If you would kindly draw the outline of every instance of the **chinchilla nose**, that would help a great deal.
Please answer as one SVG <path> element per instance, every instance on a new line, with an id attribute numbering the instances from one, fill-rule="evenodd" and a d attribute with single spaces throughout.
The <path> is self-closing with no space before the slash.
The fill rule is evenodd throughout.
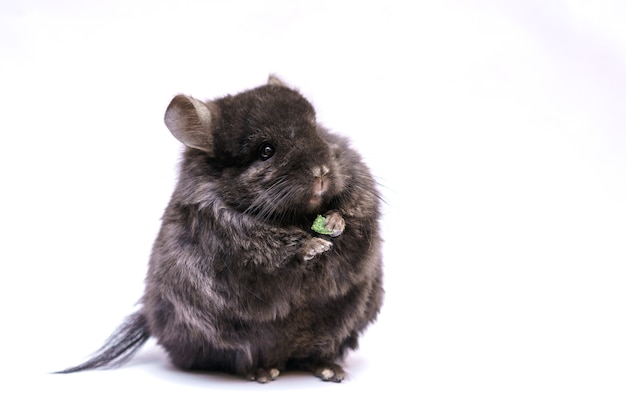
<path id="1" fill-rule="evenodd" d="M 330 171 L 327 165 L 321 165 L 320 166 L 316 166 L 312 168 L 312 173 L 314 178 L 313 193 L 318 196 L 320 196 L 328 190 L 329 181 L 327 176 Z"/>

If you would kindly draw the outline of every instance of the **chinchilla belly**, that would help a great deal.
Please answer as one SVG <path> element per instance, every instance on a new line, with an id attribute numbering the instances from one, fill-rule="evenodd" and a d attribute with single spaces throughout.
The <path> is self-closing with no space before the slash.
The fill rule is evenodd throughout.
<path id="1" fill-rule="evenodd" d="M 366 310 L 373 302 L 367 298 L 367 287 L 359 286 L 340 297 L 323 300 L 302 300 L 292 306 L 285 316 L 255 319 L 253 315 L 239 315 L 223 306 L 217 311 L 215 306 L 202 307 L 185 304 L 178 306 L 161 298 L 158 309 L 153 309 L 149 317 L 153 334 L 169 354 L 173 362 L 181 368 L 222 370 L 243 373 L 256 367 L 283 367 L 289 359 L 311 357 L 333 359 L 341 356 L 346 348 L 356 348 L 356 336 L 369 322 Z"/>

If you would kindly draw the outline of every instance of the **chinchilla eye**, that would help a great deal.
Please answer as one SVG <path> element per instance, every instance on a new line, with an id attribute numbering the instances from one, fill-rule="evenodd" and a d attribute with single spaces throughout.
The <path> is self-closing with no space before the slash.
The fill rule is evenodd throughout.
<path id="1" fill-rule="evenodd" d="M 262 143 L 259 147 L 259 158 L 263 161 L 267 160 L 273 156 L 275 152 L 274 148 L 271 144 L 267 143 Z"/>

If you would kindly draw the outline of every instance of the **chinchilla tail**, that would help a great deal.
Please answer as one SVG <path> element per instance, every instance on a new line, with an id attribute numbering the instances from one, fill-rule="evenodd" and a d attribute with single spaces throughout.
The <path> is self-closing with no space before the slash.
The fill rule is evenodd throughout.
<path id="1" fill-rule="evenodd" d="M 126 361 L 149 339 L 150 335 L 146 319 L 142 312 L 138 311 L 128 317 L 108 339 L 100 349 L 92 355 L 90 359 L 80 365 L 60 371 L 53 372 L 57 374 L 65 374 L 98 368 L 118 366 Z"/>

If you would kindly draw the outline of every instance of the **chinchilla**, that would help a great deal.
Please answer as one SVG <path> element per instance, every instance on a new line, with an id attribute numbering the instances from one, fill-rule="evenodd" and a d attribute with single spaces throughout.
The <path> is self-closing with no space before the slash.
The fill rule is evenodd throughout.
<path id="1" fill-rule="evenodd" d="M 67 373 L 122 364 L 152 336 L 164 348 L 173 363 L 181 369 L 228 372 L 264 383 L 274 379 L 284 370 L 307 370 L 325 381 L 341 382 L 346 374 L 340 364 L 349 350 L 356 348 L 360 334 L 376 319 L 383 301 L 382 241 L 379 224 L 381 199 L 376 183 L 365 163 L 346 138 L 334 135 L 317 123 L 314 108 L 302 95 L 272 75 L 265 86 L 204 102 L 182 94 L 173 98 L 165 114 L 165 125 L 184 146 L 177 185 L 163 216 L 161 228 L 153 246 L 143 295 L 137 311 L 128 317 L 97 353 L 83 364 L 58 372 Z M 310 227 L 319 215 L 323 216 L 324 229 L 317 233 Z"/>

